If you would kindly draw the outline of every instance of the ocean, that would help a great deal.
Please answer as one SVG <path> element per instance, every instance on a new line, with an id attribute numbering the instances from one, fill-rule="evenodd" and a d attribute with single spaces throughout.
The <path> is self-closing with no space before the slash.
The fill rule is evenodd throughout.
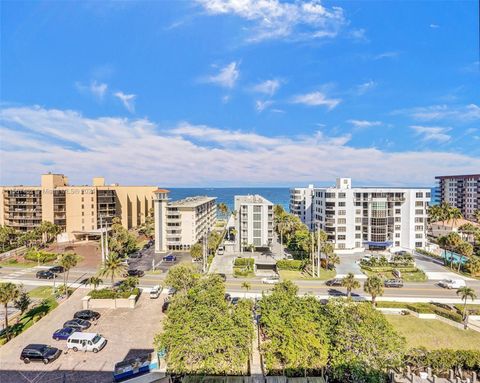
<path id="1" fill-rule="evenodd" d="M 217 197 L 217 203 L 225 203 L 231 211 L 233 210 L 234 198 L 235 195 L 259 194 L 272 202 L 273 203 L 282 205 L 288 212 L 289 204 L 289 188 L 281 187 L 276 188 L 262 187 L 246 187 L 244 188 L 169 188 L 170 192 L 170 197 L 172 200 L 176 200 L 192 196 L 208 196 Z M 435 188 L 432 188 L 432 204 L 439 203 L 436 200 Z"/>

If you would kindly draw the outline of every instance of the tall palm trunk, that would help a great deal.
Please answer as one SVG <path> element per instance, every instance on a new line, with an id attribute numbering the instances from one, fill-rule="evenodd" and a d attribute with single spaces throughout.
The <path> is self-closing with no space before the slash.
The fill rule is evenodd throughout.
<path id="1" fill-rule="evenodd" d="M 7 304 L 4 305 L 5 313 L 5 323 L 6 337 L 8 341 L 10 338 L 9 328 L 8 321 L 8 309 Z"/>

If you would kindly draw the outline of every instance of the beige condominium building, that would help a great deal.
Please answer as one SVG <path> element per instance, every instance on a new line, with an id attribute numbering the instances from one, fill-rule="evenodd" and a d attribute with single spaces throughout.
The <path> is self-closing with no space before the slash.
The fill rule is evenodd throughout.
<path id="1" fill-rule="evenodd" d="M 12 227 L 20 231 L 27 231 L 39 226 L 42 221 L 49 221 L 60 226 L 64 231 L 59 240 L 68 240 L 79 239 L 98 234 L 101 225 L 109 226 L 114 217 L 120 217 L 124 227 L 131 228 L 142 224 L 153 205 L 154 191 L 158 188 L 151 186 L 121 186 L 117 184 L 106 185 L 103 177 L 94 177 L 92 185 L 76 186 L 69 185 L 67 177 L 62 174 L 49 174 L 41 175 L 41 186 L 6 186 L 0 187 L 0 225 Z"/>
<path id="2" fill-rule="evenodd" d="M 189 250 L 193 244 L 198 242 L 214 227 L 217 218 L 216 201 L 216 197 L 199 196 L 191 197 L 176 201 L 169 201 L 168 195 L 169 191 L 164 189 L 158 189 L 154 193 L 155 241 L 155 251 L 158 253 L 170 250 Z"/>

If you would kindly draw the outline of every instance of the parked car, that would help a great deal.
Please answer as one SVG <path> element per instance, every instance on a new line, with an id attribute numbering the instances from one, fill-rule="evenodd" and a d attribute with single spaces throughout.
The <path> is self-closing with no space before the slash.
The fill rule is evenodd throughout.
<path id="1" fill-rule="evenodd" d="M 80 350 L 81 351 L 91 351 L 95 353 L 103 349 L 107 342 L 105 338 L 99 334 L 95 333 L 84 333 L 76 332 L 71 335 L 67 340 L 67 348 L 72 349 L 76 352 Z"/>
<path id="2" fill-rule="evenodd" d="M 41 279 L 51 279 L 55 278 L 55 274 L 52 272 L 48 270 L 41 270 L 36 273 L 36 278 Z"/>
<path id="3" fill-rule="evenodd" d="M 333 278 L 335 279 L 328 280 L 326 283 L 327 286 L 342 286 L 342 279 L 338 278 Z"/>
<path id="4" fill-rule="evenodd" d="M 230 303 L 233 305 L 237 305 L 239 301 L 240 298 L 238 297 L 234 297 L 232 298 Z"/>
<path id="5" fill-rule="evenodd" d="M 49 269 L 52 273 L 58 274 L 60 273 L 64 273 L 65 271 L 64 267 L 62 266 L 56 265 L 58 266 L 54 266 Z"/>
<path id="6" fill-rule="evenodd" d="M 96 320 L 100 317 L 100 313 L 97 312 L 92 310 L 83 310 L 76 312 L 74 315 L 74 319 L 91 320 Z"/>
<path id="7" fill-rule="evenodd" d="M 176 256 L 172 254 L 170 254 L 168 255 L 163 257 L 163 261 L 168 262 L 175 262 L 176 260 Z"/>
<path id="8" fill-rule="evenodd" d="M 139 251 L 135 252 L 129 255 L 129 258 L 137 259 L 141 258 L 143 254 Z"/>
<path id="9" fill-rule="evenodd" d="M 141 270 L 137 269 L 131 269 L 127 271 L 124 276 L 126 277 L 130 276 L 137 277 L 143 277 L 145 274 L 145 272 Z"/>
<path id="10" fill-rule="evenodd" d="M 224 250 L 222 249 L 218 249 L 218 252 L 217 253 L 219 256 L 224 255 Z"/>
<path id="11" fill-rule="evenodd" d="M 52 337 L 54 340 L 64 340 L 68 339 L 69 336 L 78 331 L 78 329 L 70 327 L 64 327 L 64 328 L 56 330 L 53 334 Z"/>
<path id="12" fill-rule="evenodd" d="M 168 297 L 169 297 L 173 296 L 176 292 L 178 290 L 174 289 L 176 288 L 170 287 L 165 288 L 167 289 L 167 293 Z"/>
<path id="13" fill-rule="evenodd" d="M 390 279 L 384 281 L 384 286 L 388 288 L 399 288 L 403 287 L 403 280 L 401 279 Z"/>
<path id="14" fill-rule="evenodd" d="M 285 255 L 285 259 L 289 260 L 293 260 L 294 259 L 292 254 L 290 254 L 286 253 Z"/>
<path id="15" fill-rule="evenodd" d="M 229 293 L 225 293 L 225 297 L 224 295 L 226 301 L 229 302 L 230 302 L 232 298 L 230 294 Z"/>
<path id="16" fill-rule="evenodd" d="M 91 323 L 89 321 L 81 319 L 73 319 L 64 323 L 63 327 L 71 327 L 79 330 L 82 331 L 89 328 L 91 325 Z"/>
<path id="17" fill-rule="evenodd" d="M 151 300 L 152 299 L 157 299 L 160 295 L 162 291 L 162 287 L 159 285 L 155 285 L 157 286 L 152 287 L 149 294 Z"/>
<path id="18" fill-rule="evenodd" d="M 171 301 L 167 300 L 162 304 L 162 312 L 165 313 L 167 311 L 170 304 L 170 302 Z"/>
<path id="19" fill-rule="evenodd" d="M 21 353 L 20 359 L 26 364 L 32 361 L 40 361 L 46 364 L 50 363 L 56 359 L 60 356 L 61 352 L 58 348 L 52 347 L 45 344 L 30 344 L 23 349 Z"/>
<path id="20" fill-rule="evenodd" d="M 466 285 L 465 280 L 461 279 L 447 279 L 439 281 L 438 285 L 441 287 L 451 289 L 456 289 L 467 286 Z"/>
<path id="21" fill-rule="evenodd" d="M 272 277 L 268 277 L 262 278 L 262 283 L 265 284 L 276 284 L 280 282 L 280 278 L 277 276 L 270 276 Z"/>

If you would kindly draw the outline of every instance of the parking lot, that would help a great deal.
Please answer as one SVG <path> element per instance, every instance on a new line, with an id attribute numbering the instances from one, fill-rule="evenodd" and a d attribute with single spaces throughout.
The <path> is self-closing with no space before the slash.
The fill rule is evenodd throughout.
<path id="1" fill-rule="evenodd" d="M 153 269 L 153 265 L 155 265 L 155 270 L 160 271 L 163 273 L 167 273 L 170 267 L 177 264 L 182 263 L 192 263 L 192 258 L 189 252 L 171 252 L 176 256 L 176 261 L 172 262 L 167 262 L 163 261 L 163 257 L 171 253 L 169 252 L 159 254 L 155 254 L 154 248 L 153 246 L 141 251 L 141 258 L 132 258 L 129 262 L 129 269 L 138 269 L 144 271 L 149 271 Z"/>
<path id="2" fill-rule="evenodd" d="M 148 293 L 142 294 L 135 309 L 101 309 L 97 310 L 101 315 L 100 319 L 86 332 L 96 332 L 102 334 L 108 342 L 104 349 L 96 354 L 92 352 L 74 352 L 70 350 L 64 353 L 55 361 L 47 365 L 36 363 L 24 364 L 19 358 L 22 349 L 27 345 L 33 343 L 43 343 L 66 350 L 66 341 L 54 341 L 51 337 L 54 331 L 62 327 L 64 322 L 72 318 L 75 312 L 82 309 L 81 300 L 88 291 L 84 289 L 78 289 L 71 297 L 46 317 L 42 319 L 23 333 L 0 348 L 0 383 L 33 383 L 54 382 L 79 383 L 87 382 L 96 383 L 112 381 L 112 374 L 115 363 L 134 356 L 152 352 L 154 335 L 161 330 L 163 296 L 154 300 L 149 299 Z"/>

